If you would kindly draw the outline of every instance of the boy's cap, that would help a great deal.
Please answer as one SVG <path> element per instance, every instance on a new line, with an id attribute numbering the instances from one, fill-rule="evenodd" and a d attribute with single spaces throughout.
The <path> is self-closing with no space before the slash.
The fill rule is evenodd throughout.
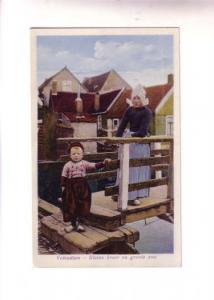
<path id="1" fill-rule="evenodd" d="M 68 148 L 68 152 L 69 150 L 70 152 L 71 148 L 76 147 L 80 147 L 84 152 L 84 148 L 83 145 L 79 142 L 74 142 L 70 144 Z"/>

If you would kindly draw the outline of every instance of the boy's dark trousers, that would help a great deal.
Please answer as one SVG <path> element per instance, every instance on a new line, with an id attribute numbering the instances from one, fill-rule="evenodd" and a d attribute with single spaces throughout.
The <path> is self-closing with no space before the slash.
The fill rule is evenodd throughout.
<path id="1" fill-rule="evenodd" d="M 83 218 L 89 215 L 91 206 L 91 191 L 87 181 L 86 181 L 85 177 L 80 177 L 82 178 L 72 178 L 67 180 L 65 188 L 62 194 L 62 206 L 63 218 L 64 222 L 69 222 L 71 220 L 72 224 L 76 224 L 78 220 L 80 222 L 81 222 Z"/>

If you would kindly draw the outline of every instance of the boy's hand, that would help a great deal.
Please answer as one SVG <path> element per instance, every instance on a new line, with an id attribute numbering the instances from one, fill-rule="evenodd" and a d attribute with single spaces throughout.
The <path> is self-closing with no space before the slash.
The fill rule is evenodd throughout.
<path id="1" fill-rule="evenodd" d="M 111 159 L 107 158 L 106 159 L 105 158 L 103 162 L 105 163 L 103 164 L 107 164 L 111 162 Z"/>
<path id="2" fill-rule="evenodd" d="M 65 189 L 65 187 L 64 186 L 61 187 L 62 191 L 62 193 Z"/>

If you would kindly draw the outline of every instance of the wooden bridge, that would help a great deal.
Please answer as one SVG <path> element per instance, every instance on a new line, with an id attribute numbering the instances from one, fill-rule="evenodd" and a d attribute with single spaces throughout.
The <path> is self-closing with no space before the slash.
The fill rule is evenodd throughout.
<path id="1" fill-rule="evenodd" d="M 86 232 L 81 234 L 76 232 L 66 233 L 63 230 L 63 226 L 62 215 L 59 209 L 43 200 L 39 199 L 39 211 L 42 216 L 41 223 L 41 229 L 43 234 L 50 239 L 60 244 L 66 253 L 106 253 L 136 253 L 134 246 L 135 242 L 139 239 L 139 232 L 138 232 L 126 224 L 156 216 L 172 222 L 174 213 L 173 202 L 173 138 L 166 136 L 152 136 L 143 138 L 109 138 L 103 137 L 99 138 L 58 138 L 59 143 L 69 143 L 74 141 L 85 142 L 98 142 L 103 141 L 108 144 L 118 144 L 119 148 L 118 152 L 93 153 L 84 155 L 84 159 L 91 161 L 101 161 L 105 158 L 110 158 L 113 160 L 106 166 L 106 170 L 87 174 L 87 178 L 91 180 L 97 180 L 115 177 L 119 170 L 119 186 L 114 186 L 106 187 L 104 191 L 93 193 L 92 198 L 92 205 L 91 212 L 86 221 Z M 167 192 L 165 197 L 152 197 L 140 199 L 141 204 L 138 206 L 128 206 L 128 192 L 145 188 L 155 188 L 160 186 L 167 186 Z M 150 166 L 159 175 L 152 179 L 138 183 L 128 184 L 129 174 L 129 167 L 137 167 L 140 166 Z M 129 143 L 149 143 L 151 146 L 151 155 L 149 158 L 129 159 Z M 69 158 L 68 156 L 63 156 L 57 161 L 40 161 L 39 164 L 59 164 L 63 165 Z M 118 198 L 117 203 L 111 199 L 115 194 Z M 167 176 L 160 176 L 160 172 L 164 170 Z M 164 143 L 164 148 L 158 147 Z"/>

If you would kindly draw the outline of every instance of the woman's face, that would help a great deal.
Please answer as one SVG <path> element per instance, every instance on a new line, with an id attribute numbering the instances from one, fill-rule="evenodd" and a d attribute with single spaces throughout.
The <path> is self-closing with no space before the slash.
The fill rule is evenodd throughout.
<path id="1" fill-rule="evenodd" d="M 70 151 L 70 157 L 72 160 L 73 161 L 77 162 L 81 160 L 82 160 L 83 156 L 83 152 L 82 148 L 78 147 L 72 147 Z"/>
<path id="2" fill-rule="evenodd" d="M 133 108 L 134 107 L 139 107 L 143 106 L 143 105 L 139 96 L 134 96 L 132 99 Z"/>

